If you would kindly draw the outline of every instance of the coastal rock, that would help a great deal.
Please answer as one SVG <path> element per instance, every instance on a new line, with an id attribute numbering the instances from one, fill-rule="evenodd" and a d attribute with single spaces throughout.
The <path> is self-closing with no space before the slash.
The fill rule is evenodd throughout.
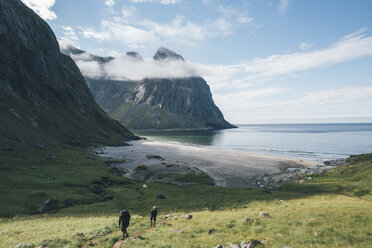
<path id="1" fill-rule="evenodd" d="M 260 217 L 265 218 L 270 218 L 271 217 L 269 213 L 264 211 L 261 211 L 259 214 Z"/>
<path id="2" fill-rule="evenodd" d="M 158 155 L 146 155 L 146 158 L 149 159 L 153 159 L 164 160 L 164 158 Z"/>

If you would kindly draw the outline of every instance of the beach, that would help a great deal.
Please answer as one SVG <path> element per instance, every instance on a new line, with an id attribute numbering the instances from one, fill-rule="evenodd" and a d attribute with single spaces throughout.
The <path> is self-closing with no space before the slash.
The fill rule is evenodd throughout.
<path id="1" fill-rule="evenodd" d="M 266 155 L 259 155 L 242 152 L 188 145 L 172 142 L 167 142 L 142 140 L 130 142 L 130 146 L 112 147 L 103 147 L 99 156 L 121 160 L 125 160 L 125 162 L 114 165 L 124 171 L 123 175 L 127 177 L 147 182 L 170 182 L 165 178 L 158 178 L 158 174 L 183 174 L 200 170 L 206 173 L 213 179 L 216 186 L 225 187 L 257 187 L 257 181 L 268 176 L 281 175 L 285 176 L 289 168 L 303 168 L 316 166 L 318 162 L 315 160 L 290 158 Z M 141 164 L 147 170 L 139 170 Z"/>

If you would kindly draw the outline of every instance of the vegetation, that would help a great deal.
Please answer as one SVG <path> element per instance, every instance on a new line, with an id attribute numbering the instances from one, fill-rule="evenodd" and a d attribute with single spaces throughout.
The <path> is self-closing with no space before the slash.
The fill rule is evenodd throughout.
<path id="1" fill-rule="evenodd" d="M 127 208 L 133 216 L 128 233 L 137 239 L 123 241 L 124 247 L 176 247 L 211 247 L 228 242 L 237 244 L 249 238 L 269 240 L 263 247 L 282 247 L 287 245 L 294 247 L 368 247 L 372 240 L 372 176 L 372 153 L 349 158 L 350 164 L 320 175 L 313 175 L 313 180 L 306 180 L 304 184 L 294 183 L 283 184 L 278 190 L 233 188 L 221 188 L 210 185 L 204 174 L 194 180 L 197 184 L 181 186 L 158 183 L 149 183 L 147 188 L 143 188 L 142 183 L 117 176 L 111 164 L 118 162 L 93 156 L 87 149 L 68 149 L 48 151 L 36 149 L 32 151 L 17 152 L 18 158 L 13 152 L 0 153 L 0 169 L 2 175 L 7 174 L 0 182 L 0 193 L 1 197 L 0 214 L 6 218 L 0 219 L 0 244 L 5 247 L 14 246 L 20 242 L 24 242 L 51 247 L 88 247 L 90 241 L 98 247 L 111 247 L 122 237 L 117 225 L 119 209 Z M 60 209 L 55 213 L 40 215 L 32 215 L 43 201 L 51 198 L 59 200 Z M 156 229 L 149 229 L 149 211 L 153 205 L 157 205 L 160 212 Z M 179 218 L 164 219 L 165 214 L 179 215 L 190 212 L 194 217 L 190 220 Z M 191 175 L 165 175 L 184 181 L 190 180 Z M 273 218 L 261 218 L 258 215 L 260 211 L 268 211 Z M 98 194 L 92 192 L 91 185 L 99 185 L 103 191 Z M 260 218 L 258 221 L 242 223 L 242 218 Z M 77 204 L 70 206 L 64 202 L 69 198 L 73 198 Z M 164 194 L 167 199 L 155 199 L 158 194 Z M 183 234 L 170 229 L 184 230 Z M 214 229 L 214 234 L 207 234 L 210 229 Z M 106 195 L 113 197 L 105 200 Z"/>

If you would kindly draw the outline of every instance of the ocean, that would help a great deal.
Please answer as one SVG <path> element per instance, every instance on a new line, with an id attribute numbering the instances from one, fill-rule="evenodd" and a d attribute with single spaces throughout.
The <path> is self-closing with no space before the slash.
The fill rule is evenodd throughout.
<path id="1" fill-rule="evenodd" d="M 147 138 L 151 140 L 170 142 L 175 142 L 192 145 L 245 152 L 256 154 L 263 154 L 308 159 L 314 159 L 320 161 L 347 157 L 351 155 L 366 153 L 372 153 L 372 123 L 353 123 L 351 124 L 256 124 L 238 125 L 238 128 L 215 131 L 135 131 L 136 134 Z"/>

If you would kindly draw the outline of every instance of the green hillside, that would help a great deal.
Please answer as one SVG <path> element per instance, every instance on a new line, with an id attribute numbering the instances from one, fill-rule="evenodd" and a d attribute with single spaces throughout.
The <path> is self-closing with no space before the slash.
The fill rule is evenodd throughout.
<path id="1" fill-rule="evenodd" d="M 157 183 L 148 184 L 149 188 L 143 188 L 141 183 L 115 176 L 113 167 L 107 165 L 114 162 L 94 157 L 84 150 L 55 153 L 54 162 L 46 162 L 40 153 L 31 159 L 39 161 L 37 170 L 30 168 L 20 158 L 17 170 L 2 167 L 11 179 L 1 181 L 1 195 L 7 195 L 1 206 L 1 215 L 18 215 L 15 217 L 0 219 L 1 232 L 0 241 L 6 247 L 16 245 L 21 242 L 27 242 L 36 245 L 46 244 L 50 247 L 87 247 L 91 241 L 97 247 L 112 247 L 120 237 L 120 231 L 117 227 L 118 210 L 126 207 L 134 216 L 129 230 L 130 236 L 136 236 L 136 240 L 125 240 L 122 247 L 213 247 L 219 244 L 224 245 L 228 242 L 238 244 L 247 239 L 268 240 L 262 247 L 282 247 L 286 246 L 299 247 L 368 247 L 372 240 L 372 195 L 370 190 L 372 186 L 372 154 L 352 157 L 349 165 L 337 168 L 325 174 L 313 176 L 313 180 L 301 184 L 295 183 L 284 184 L 278 190 L 252 189 L 227 189 L 204 184 L 181 186 Z M 50 197 L 61 201 L 60 209 L 47 215 L 30 215 L 41 202 Z M 153 205 L 157 205 L 161 214 L 156 229 L 149 229 L 149 211 Z M 189 220 L 172 217 L 165 220 L 166 213 L 177 217 L 184 213 L 192 214 L 193 218 Z M 92 193 L 89 187 L 94 183 L 102 186 L 103 192 L 99 194 Z M 76 199 L 76 205 L 69 207 L 63 204 L 64 200 L 71 197 Z M 259 211 L 270 212 L 271 218 L 259 218 Z M 261 220 L 243 223 L 242 218 L 258 218 Z M 164 194 L 167 199 L 161 200 L 155 199 L 158 194 Z M 47 179 L 46 174 L 55 176 L 56 180 Z M 114 198 L 103 202 L 106 194 Z M 210 229 L 214 230 L 213 234 L 207 234 Z M 182 234 L 172 229 L 186 232 Z"/>

